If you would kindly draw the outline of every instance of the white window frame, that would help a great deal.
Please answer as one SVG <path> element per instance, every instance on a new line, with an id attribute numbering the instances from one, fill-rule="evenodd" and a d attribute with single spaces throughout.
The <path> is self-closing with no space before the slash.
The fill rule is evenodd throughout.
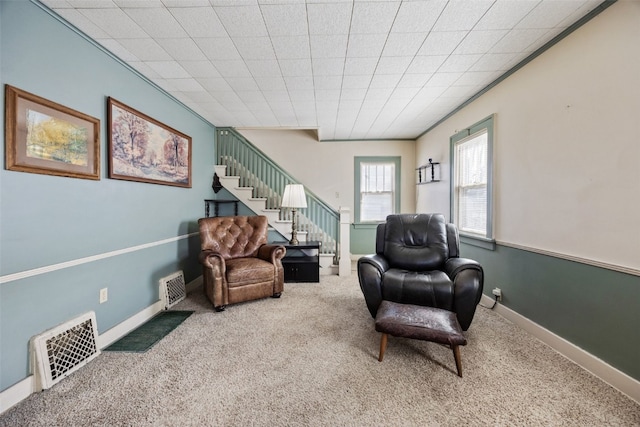
<path id="1" fill-rule="evenodd" d="M 399 212 L 400 204 L 400 157 L 355 157 L 354 171 L 355 173 L 355 205 L 354 207 L 356 223 L 363 224 L 376 224 L 385 221 L 388 214 L 393 214 Z M 389 193 L 391 197 L 391 211 L 385 212 L 382 218 L 368 219 L 362 220 L 362 204 L 363 194 L 367 192 L 362 189 L 363 182 L 362 179 L 363 167 L 368 165 L 387 166 L 391 165 L 394 168 L 391 176 L 392 183 L 391 190 L 387 191 L 368 192 L 372 194 L 378 194 Z"/>
<path id="2" fill-rule="evenodd" d="M 451 210 L 451 220 L 458 228 L 460 235 L 481 240 L 493 241 L 493 126 L 494 116 L 490 116 L 468 128 L 458 132 L 450 138 L 451 152 L 451 186 L 450 190 Z M 461 184 L 461 171 L 465 165 L 459 155 L 458 148 L 482 135 L 486 135 L 486 180 L 470 182 L 465 185 Z M 461 204 L 460 200 L 464 190 L 479 189 L 486 188 L 486 203 L 484 213 L 486 218 L 484 222 L 484 230 L 466 228 L 461 222 L 459 213 Z"/>

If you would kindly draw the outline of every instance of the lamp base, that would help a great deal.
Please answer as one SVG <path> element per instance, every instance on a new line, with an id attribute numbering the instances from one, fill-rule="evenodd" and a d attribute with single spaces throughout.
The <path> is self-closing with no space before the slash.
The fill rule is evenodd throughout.
<path id="1" fill-rule="evenodd" d="M 292 211 L 292 224 L 291 239 L 288 244 L 295 245 L 299 244 L 299 242 L 297 238 L 297 225 L 296 221 L 297 217 L 295 208 L 293 208 Z"/>

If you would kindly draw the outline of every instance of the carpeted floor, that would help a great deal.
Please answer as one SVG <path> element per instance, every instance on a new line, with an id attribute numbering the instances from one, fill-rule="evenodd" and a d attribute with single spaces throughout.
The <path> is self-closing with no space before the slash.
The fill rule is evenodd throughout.
<path id="1" fill-rule="evenodd" d="M 32 396 L 0 416 L 0 426 L 415 426 L 489 426 L 640 426 L 640 406 L 491 311 L 480 307 L 467 334 L 469 344 L 461 349 L 464 378 L 457 377 L 451 350 L 436 344 L 390 337 L 384 362 L 377 362 L 379 336 L 374 330 L 355 276 L 345 279 L 334 276 L 322 276 L 320 284 L 286 284 L 282 297 L 234 305 L 217 314 L 201 292 L 195 292 L 174 308 L 196 312 L 146 353 L 105 353 L 52 388 Z"/>

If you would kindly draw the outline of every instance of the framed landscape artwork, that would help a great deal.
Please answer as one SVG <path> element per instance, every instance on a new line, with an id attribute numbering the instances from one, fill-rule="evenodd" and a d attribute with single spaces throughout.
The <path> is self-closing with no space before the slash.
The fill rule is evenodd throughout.
<path id="1" fill-rule="evenodd" d="M 108 101 L 109 145 L 109 178 L 185 187 L 191 187 L 191 138 L 110 97 Z"/>
<path id="2" fill-rule="evenodd" d="M 98 119 L 9 85 L 5 86 L 5 155 L 6 169 L 16 171 L 97 180 L 100 180 L 100 123 Z"/>

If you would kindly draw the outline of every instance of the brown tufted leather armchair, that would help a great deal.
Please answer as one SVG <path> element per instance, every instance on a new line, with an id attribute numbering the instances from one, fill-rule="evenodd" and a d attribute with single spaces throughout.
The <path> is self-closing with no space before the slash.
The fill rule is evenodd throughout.
<path id="1" fill-rule="evenodd" d="M 281 295 L 284 285 L 284 273 L 281 261 L 287 250 L 282 245 L 267 244 L 268 222 L 266 216 L 233 216 L 223 217 L 202 218 L 198 220 L 201 243 L 201 252 L 198 258 L 203 267 L 204 290 L 216 311 L 223 311 L 227 305 L 271 296 L 277 299 Z"/>

